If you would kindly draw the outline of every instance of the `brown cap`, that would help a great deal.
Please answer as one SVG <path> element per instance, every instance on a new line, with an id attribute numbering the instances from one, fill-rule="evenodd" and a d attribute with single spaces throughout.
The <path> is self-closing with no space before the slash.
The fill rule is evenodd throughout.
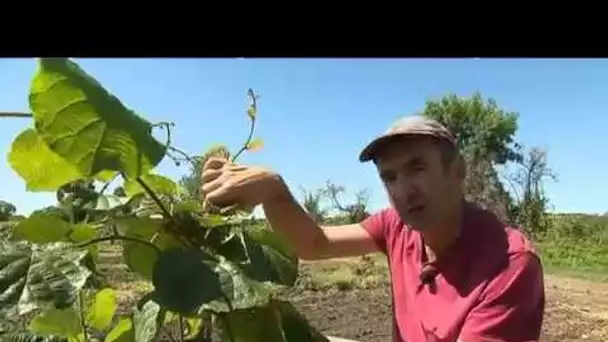
<path id="1" fill-rule="evenodd" d="M 400 136 L 430 136 L 445 140 L 457 147 L 457 143 L 456 139 L 448 129 L 440 123 L 432 119 L 421 116 L 409 116 L 401 119 L 394 123 L 388 130 L 368 144 L 362 151 L 359 157 L 361 162 L 366 162 L 372 159 L 377 147 L 384 142 Z"/>

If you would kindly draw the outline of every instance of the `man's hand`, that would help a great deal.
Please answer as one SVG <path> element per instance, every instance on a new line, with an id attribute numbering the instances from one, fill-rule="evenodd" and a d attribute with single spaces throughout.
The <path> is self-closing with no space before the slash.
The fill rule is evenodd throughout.
<path id="1" fill-rule="evenodd" d="M 221 208 L 236 207 L 243 210 L 250 210 L 279 194 L 282 185 L 280 177 L 273 171 L 263 168 L 258 167 L 234 164 L 228 160 L 220 158 L 211 158 L 203 165 L 202 174 L 202 185 L 201 190 L 204 196 L 205 201 L 213 206 Z"/>

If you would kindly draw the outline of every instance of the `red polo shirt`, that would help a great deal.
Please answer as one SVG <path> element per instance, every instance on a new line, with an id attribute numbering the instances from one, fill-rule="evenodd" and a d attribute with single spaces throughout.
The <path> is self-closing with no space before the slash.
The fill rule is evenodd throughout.
<path id="1" fill-rule="evenodd" d="M 423 284 L 420 277 L 424 247 L 420 233 L 411 229 L 401 221 L 396 211 L 391 208 L 376 213 L 363 222 L 363 226 L 373 237 L 388 259 L 392 285 L 394 320 L 394 342 L 460 341 L 465 342 L 491 341 L 510 342 L 538 341 L 541 331 L 545 302 L 543 276 L 540 262 L 529 240 L 518 230 L 504 225 L 491 213 L 469 205 L 465 211 L 462 231 L 458 240 L 443 259 L 437 260 L 434 265 L 438 272 L 432 283 Z"/>

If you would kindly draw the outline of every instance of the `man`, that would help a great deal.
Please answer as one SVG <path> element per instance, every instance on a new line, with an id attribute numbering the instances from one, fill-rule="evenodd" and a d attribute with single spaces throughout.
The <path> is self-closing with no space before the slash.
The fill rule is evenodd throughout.
<path id="1" fill-rule="evenodd" d="M 239 205 L 248 209 L 261 203 L 267 219 L 273 228 L 291 242 L 302 259 L 315 259 L 356 256 L 379 251 L 387 254 L 392 284 L 394 319 L 394 341 L 457 341 L 466 342 L 489 341 L 537 341 L 540 335 L 545 303 L 542 267 L 530 243 L 521 232 L 500 222 L 496 216 L 464 200 L 463 187 L 466 171 L 454 136 L 438 122 L 414 115 L 399 121 L 362 151 L 360 158 L 362 162 L 373 160 L 389 196 L 391 207 L 376 213 L 360 223 L 335 227 L 318 226 L 296 201 L 279 175 L 271 170 L 253 166 L 234 165 L 225 160 L 213 159 L 204 164 L 202 190 L 209 202 L 218 206 Z"/>

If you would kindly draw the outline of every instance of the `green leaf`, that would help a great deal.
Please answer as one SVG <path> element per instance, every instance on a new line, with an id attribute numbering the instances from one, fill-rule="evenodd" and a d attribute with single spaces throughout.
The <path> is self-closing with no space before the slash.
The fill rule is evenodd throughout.
<path id="1" fill-rule="evenodd" d="M 278 234 L 264 226 L 256 225 L 245 231 L 243 241 L 245 242 L 250 262 L 244 266 L 247 275 L 259 281 L 270 281 L 289 286 L 295 285 L 298 275 L 298 259 L 296 255 L 289 246 Z"/>
<path id="2" fill-rule="evenodd" d="M 69 235 L 69 237 L 73 242 L 78 243 L 83 243 L 97 238 L 98 233 L 96 229 L 92 225 L 88 224 L 81 223 L 74 225 Z"/>
<path id="3" fill-rule="evenodd" d="M 18 223 L 13 229 L 12 240 L 25 240 L 34 243 L 42 244 L 60 241 L 67 237 L 71 231 L 71 227 L 69 223 L 59 217 L 55 214 L 47 212 L 39 212 L 33 214 L 26 219 Z"/>
<path id="4" fill-rule="evenodd" d="M 124 236 L 135 238 L 153 243 L 162 250 L 172 247 L 179 246 L 179 242 L 175 240 L 172 236 L 163 232 L 164 221 L 150 218 L 142 218 L 128 217 L 117 220 L 117 225 Z M 156 250 L 150 246 L 141 243 L 129 241 L 122 241 L 123 249 L 123 257 L 126 265 L 134 272 L 146 279 L 151 280 L 155 263 L 158 258 L 158 254 Z"/>
<path id="5" fill-rule="evenodd" d="M 196 317 L 186 318 L 182 316 L 185 327 L 186 334 L 184 336 L 185 340 L 193 339 L 200 331 L 203 327 L 204 323 L 203 319 L 200 317 Z M 167 311 L 164 322 L 165 328 L 169 324 L 177 325 L 178 320 L 180 315 L 170 311 Z"/>
<path id="6" fill-rule="evenodd" d="M 329 339 L 317 331 L 308 321 L 305 316 L 298 312 L 290 302 L 275 300 L 272 305 L 273 307 L 277 308 L 280 316 L 281 326 L 284 336 L 286 342 L 329 342 Z"/>
<path id="7" fill-rule="evenodd" d="M 117 308 L 117 297 L 116 292 L 108 287 L 97 292 L 93 301 L 86 314 L 86 321 L 87 325 L 101 331 L 105 330 L 111 323 Z"/>
<path id="8" fill-rule="evenodd" d="M 287 302 L 273 300 L 268 306 L 260 308 L 237 310 L 233 311 L 221 316 L 218 325 L 222 334 L 227 341 L 230 334 L 233 342 L 329 342 L 328 338 L 319 333 L 315 328 L 310 325 L 303 315 L 299 314 L 292 305 Z"/>
<path id="9" fill-rule="evenodd" d="M 232 309 L 247 308 L 266 305 L 270 298 L 271 284 L 261 283 L 249 279 L 243 274 L 242 270 L 221 256 L 214 257 L 204 252 L 190 249 L 186 250 L 177 248 L 171 248 L 161 253 L 154 268 L 153 281 L 155 289 L 154 296 L 162 306 L 172 311 L 186 315 L 191 315 L 204 310 L 215 312 L 227 312 Z M 174 291 L 177 287 L 181 291 Z"/>
<path id="10" fill-rule="evenodd" d="M 164 312 L 158 304 L 152 301 L 148 301 L 143 305 L 141 309 L 136 309 L 133 318 L 133 324 L 135 332 L 135 342 L 151 342 L 155 340 L 161 326 L 159 323 L 164 322 Z"/>
<path id="11" fill-rule="evenodd" d="M 180 190 L 178 185 L 170 179 L 166 177 L 156 174 L 145 174 L 140 177 L 143 182 L 158 196 L 162 195 L 175 196 L 179 194 Z M 144 188 L 135 180 L 126 180 L 123 186 L 126 193 L 128 197 L 134 196 L 138 194 L 147 194 Z"/>
<path id="12" fill-rule="evenodd" d="M 69 234 L 69 239 L 73 242 L 78 244 L 87 242 L 92 240 L 98 237 L 98 232 L 93 225 L 82 223 L 80 223 L 73 226 L 72 230 Z M 99 255 L 99 246 L 95 244 L 88 245 L 86 248 L 90 253 L 93 260 L 96 260 Z"/>
<path id="13" fill-rule="evenodd" d="M 237 265 L 218 255 L 219 262 L 215 266 L 214 272 L 218 274 L 224 298 L 220 300 L 215 300 L 203 305 L 202 309 L 214 312 L 227 312 L 231 310 L 243 309 L 264 306 L 268 304 L 272 296 L 272 293 L 275 287 L 272 283 L 256 281 L 247 277 Z M 230 304 L 229 306 L 224 299 L 229 300 Z"/>
<path id="14" fill-rule="evenodd" d="M 61 309 L 51 308 L 44 311 L 37 316 L 29 323 L 29 330 L 32 332 L 42 336 L 48 336 L 53 335 L 68 338 L 77 336 L 81 331 L 81 324 L 78 312 L 76 311 L 74 307 L 67 307 L 69 308 Z"/>
<path id="15" fill-rule="evenodd" d="M 55 191 L 63 185 L 81 178 L 82 176 L 78 169 L 60 156 L 53 152 L 45 143 L 34 129 L 27 129 L 20 133 L 12 143 L 11 150 L 8 155 L 8 162 L 13 170 L 26 181 L 26 189 L 29 191 Z"/>
<path id="16" fill-rule="evenodd" d="M 119 321 L 109 333 L 105 336 L 104 342 L 131 342 L 135 341 L 135 336 L 133 328 L 133 323 L 131 319 L 127 318 L 124 318 Z"/>
<path id="17" fill-rule="evenodd" d="M 249 142 L 249 143 L 246 148 L 247 148 L 247 150 L 252 152 L 259 151 L 262 147 L 263 149 L 264 144 L 263 140 L 260 138 L 256 138 Z"/>
<path id="18" fill-rule="evenodd" d="M 243 229 L 232 229 L 224 227 L 217 227 L 210 230 L 208 236 L 207 241 L 213 250 L 240 266 L 247 276 L 255 280 L 263 282 L 268 281 L 283 285 L 291 286 L 295 284 L 298 276 L 298 260 L 297 256 L 281 236 L 264 226 L 255 224 L 253 225 L 244 223 Z"/>
<path id="19" fill-rule="evenodd" d="M 125 205 L 129 200 L 129 199 L 121 197 L 114 195 L 100 195 L 97 199 L 97 204 L 95 208 L 96 211 L 107 211 L 112 210 Z"/>
<path id="20" fill-rule="evenodd" d="M 29 100 L 37 131 L 50 149 L 77 167 L 84 176 L 93 176 L 103 171 L 116 171 L 124 173 L 127 178 L 132 179 L 144 174 L 159 164 L 165 154 L 165 147 L 151 135 L 152 125 L 127 108 L 114 96 L 104 89 L 102 85 L 84 71 L 75 63 L 66 58 L 40 58 L 38 69 L 31 83 Z"/>
<path id="21" fill-rule="evenodd" d="M 234 342 L 291 342 L 291 340 L 284 339 L 278 315 L 273 307 L 267 307 L 232 311 L 221 317 L 219 325 L 222 337 L 222 340 Z"/>
<path id="22" fill-rule="evenodd" d="M 9 313 L 19 315 L 27 313 L 37 308 L 53 307 L 60 309 L 70 307 L 76 301 L 78 292 L 84 285 L 91 274 L 89 270 L 81 264 L 88 252 L 69 249 L 68 245 L 60 243 L 32 246 L 24 242 L 11 243 L 5 241 L 0 243 L 0 312 Z"/>
<path id="23" fill-rule="evenodd" d="M 117 171 L 107 170 L 102 170 L 95 176 L 95 180 L 96 179 L 103 182 L 108 182 L 112 180 L 117 174 L 118 173 Z"/>
<path id="24" fill-rule="evenodd" d="M 155 295 L 161 305 L 171 311 L 184 314 L 191 314 L 196 312 L 201 305 L 222 297 L 223 295 L 219 278 L 213 271 L 213 259 L 207 254 L 200 251 L 171 248 L 161 253 L 154 267 L 153 282 L 155 289 Z"/>

